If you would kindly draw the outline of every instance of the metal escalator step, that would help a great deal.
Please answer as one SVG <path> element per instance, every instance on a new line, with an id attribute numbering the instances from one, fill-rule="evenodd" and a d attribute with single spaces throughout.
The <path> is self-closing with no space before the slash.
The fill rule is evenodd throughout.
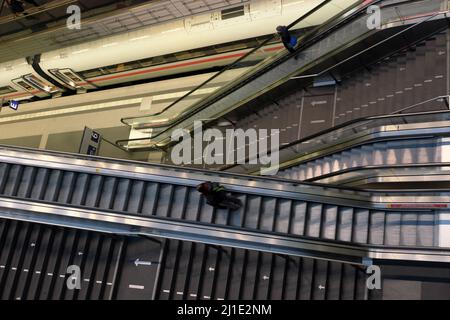
<path id="1" fill-rule="evenodd" d="M 432 213 L 420 213 L 418 217 L 418 222 L 417 241 L 417 245 L 424 246 L 432 246 L 437 245 L 437 240 L 434 236 L 434 230 L 437 218 L 436 214 Z"/>
<path id="2" fill-rule="evenodd" d="M 15 294 L 17 283 L 21 277 L 23 277 L 26 272 L 23 271 L 23 264 L 26 256 L 31 246 L 29 241 L 33 230 L 32 225 L 21 222 L 18 226 L 23 226 L 24 228 L 20 232 L 16 232 L 15 238 L 11 244 L 8 260 L 5 264 L 5 273 L 3 276 L 0 287 L 0 298 L 3 300 L 17 300 L 22 297 Z"/>
<path id="3" fill-rule="evenodd" d="M 31 300 L 36 299 L 39 295 L 39 289 L 41 277 L 46 262 L 49 257 L 49 248 L 52 244 L 54 235 L 54 228 L 45 228 L 42 232 L 42 236 L 39 242 L 36 242 L 36 260 L 29 267 L 29 280 L 28 289 L 23 291 L 27 293 L 23 298 L 25 300 Z M 36 273 L 37 270 L 40 273 Z M 44 278 L 46 274 L 43 274 Z"/>
<path id="4" fill-rule="evenodd" d="M 86 194 L 85 205 L 90 207 L 97 208 L 101 205 L 100 204 L 101 195 L 103 191 L 104 182 L 106 177 L 99 175 L 95 176 L 93 176 L 89 179 L 89 183 L 86 188 L 87 190 Z"/>
<path id="5" fill-rule="evenodd" d="M 45 180 L 45 184 L 41 187 L 43 187 L 44 195 L 43 200 L 48 201 L 54 201 L 57 199 L 60 189 L 63 173 L 63 171 L 59 170 L 51 170 L 47 173 L 49 174 L 48 179 Z"/>
<path id="6" fill-rule="evenodd" d="M 270 231 L 274 230 L 275 216 L 278 200 L 275 198 L 264 197 L 262 200 L 261 211 L 259 212 L 260 216 L 260 230 Z M 249 208 L 248 212 L 252 212 L 251 208 Z"/>
<path id="7" fill-rule="evenodd" d="M 189 221 L 197 221 L 200 214 L 200 207 L 201 203 L 203 200 L 200 196 L 198 192 L 195 192 L 189 191 L 187 195 L 185 207 L 184 219 L 188 220 Z"/>
<path id="8" fill-rule="evenodd" d="M 324 209 L 324 214 L 322 218 L 323 219 L 322 226 L 321 237 L 325 238 L 326 239 L 336 239 L 337 233 L 337 226 L 338 208 L 337 206 L 327 205 L 326 205 Z"/>
<path id="9" fill-rule="evenodd" d="M 285 266 L 287 262 L 287 257 L 279 255 L 272 255 L 272 265 L 270 279 L 267 280 L 270 281 L 270 287 L 268 299 L 271 300 L 281 300 L 283 296 L 285 288 L 284 285 L 284 278 L 286 277 L 285 270 Z"/>
<path id="10" fill-rule="evenodd" d="M 403 213 L 401 217 L 400 243 L 403 245 L 414 246 L 418 245 L 417 244 L 417 239 L 418 217 L 416 213 Z"/>
<path id="11" fill-rule="evenodd" d="M 386 214 L 385 225 L 385 245 L 400 245 L 400 235 L 401 217 L 401 213 L 395 212 L 389 212 Z"/>
<path id="12" fill-rule="evenodd" d="M 68 261 L 68 266 L 71 265 L 80 267 L 80 271 L 85 269 L 84 268 L 90 242 L 90 237 L 88 232 L 84 231 L 80 231 L 77 236 L 76 245 L 72 247 L 72 251 L 69 262 Z M 70 290 L 64 285 L 63 288 L 60 299 L 69 300 L 75 300 L 78 296 L 78 290 Z M 84 286 L 88 284 L 80 278 L 80 285 Z"/>
<path id="13" fill-rule="evenodd" d="M 206 246 L 204 256 L 203 275 L 201 279 L 202 280 L 199 287 L 198 294 L 202 296 L 200 298 L 203 300 L 212 300 L 213 287 L 215 284 L 214 279 L 215 281 L 215 276 L 217 265 L 216 266 L 218 250 L 213 246 Z"/>
<path id="14" fill-rule="evenodd" d="M 205 275 L 206 270 L 208 269 L 206 265 L 206 257 L 205 253 L 207 249 L 205 245 L 201 244 L 195 244 L 195 251 L 192 270 L 192 276 L 189 283 L 189 290 L 188 288 L 189 295 L 195 295 L 195 300 L 205 300 L 204 295 L 201 290 L 202 290 L 202 285 L 203 279 Z"/>
<path id="15" fill-rule="evenodd" d="M 296 300 L 297 289 L 298 279 L 300 277 L 299 266 L 299 262 L 300 258 L 296 257 L 287 257 L 285 272 L 284 285 L 285 289 L 281 300 Z"/>
<path id="16" fill-rule="evenodd" d="M 272 229 L 276 232 L 284 233 L 288 233 L 290 228 L 291 218 L 291 214 L 292 202 L 294 201 L 287 199 L 279 199 L 277 205 L 278 203 L 277 209 L 275 213 L 274 224 L 274 229 Z"/>
<path id="17" fill-rule="evenodd" d="M 302 259 L 300 274 L 301 278 L 300 281 L 298 299 L 303 300 L 312 300 L 313 288 L 314 276 L 315 260 L 309 259 Z"/>
<path id="18" fill-rule="evenodd" d="M 265 300 L 269 299 L 273 285 L 271 285 L 271 280 L 273 276 L 273 267 L 274 259 L 272 255 L 266 253 L 262 253 L 258 256 L 259 260 L 259 266 L 257 276 L 257 280 L 258 284 L 254 287 L 256 288 L 254 299 L 259 300 Z"/>
<path id="19" fill-rule="evenodd" d="M 337 240 L 346 241 L 350 241 L 352 240 L 353 218 L 353 208 L 344 207 L 340 207 L 338 213 L 337 236 Z"/>
<path id="20" fill-rule="evenodd" d="M 105 272 L 104 281 L 103 285 L 104 285 L 101 295 L 100 299 L 105 300 L 112 300 L 113 298 L 114 290 L 117 286 L 118 279 L 117 278 L 117 273 L 120 272 L 120 268 L 121 262 L 123 258 L 124 245 L 125 241 L 124 238 L 119 238 L 115 237 L 112 241 L 111 257 L 109 263 L 107 267 L 107 272 Z"/>
<path id="21" fill-rule="evenodd" d="M 11 165 L 7 163 L 1 163 L 0 166 L 0 193 L 3 194 L 4 192 L 5 187 L 9 174 L 9 172 Z"/>
<path id="22" fill-rule="evenodd" d="M 143 181 L 134 180 L 132 183 L 128 202 L 127 209 L 126 211 L 134 214 L 141 213 L 143 203 L 145 195 L 145 182 Z"/>
<path id="23" fill-rule="evenodd" d="M 246 220 L 246 212 L 247 214 L 250 212 L 249 208 L 249 204 L 248 200 L 250 196 L 244 195 L 239 195 L 238 200 L 239 198 L 243 206 L 237 210 L 233 211 L 229 211 L 227 215 L 227 225 L 237 227 L 243 227 Z M 256 213 L 252 213 L 250 214 L 254 214 Z"/>
<path id="24" fill-rule="evenodd" d="M 63 251 L 59 253 L 58 257 L 58 261 L 54 270 L 53 280 L 48 293 L 48 299 L 54 300 L 58 300 L 62 298 L 64 293 L 67 288 L 67 280 L 68 276 L 67 269 L 70 264 L 76 248 L 78 244 L 79 236 L 82 231 L 78 230 L 69 230 L 67 238 L 62 247 Z M 83 285 L 81 288 L 83 289 Z"/>
<path id="25" fill-rule="evenodd" d="M 214 289 L 212 293 L 212 298 L 215 300 L 224 300 L 227 294 L 231 264 L 231 253 L 232 249 L 224 247 L 225 248 L 221 248 L 218 252 L 218 256 L 215 273 L 215 284 Z"/>
<path id="26" fill-rule="evenodd" d="M 255 295 L 257 288 L 259 284 L 259 274 L 258 270 L 261 256 L 260 258 L 261 252 L 253 251 L 248 252 L 247 265 L 243 273 L 244 273 L 243 278 L 244 278 L 243 282 L 242 297 L 243 300 L 251 300 L 255 299 Z"/>
<path id="27" fill-rule="evenodd" d="M 262 212 L 262 211 L 261 207 L 263 202 L 263 198 L 259 196 L 255 196 L 252 195 L 248 196 L 247 204 L 249 208 L 252 208 L 251 213 L 246 215 L 245 218 L 244 223 L 243 225 L 248 228 L 253 229 L 258 229 L 260 225 L 260 221 L 261 215 L 258 213 Z"/>
<path id="28" fill-rule="evenodd" d="M 306 217 L 305 226 L 306 226 L 305 230 L 305 234 L 306 236 L 315 237 L 319 237 L 321 232 L 322 220 L 322 208 L 323 208 L 322 204 L 320 204 L 312 203 L 308 205 L 308 209 Z"/>
<path id="29" fill-rule="evenodd" d="M 328 289 L 328 277 L 327 279 L 329 265 L 328 261 L 321 260 L 317 260 L 315 264 L 314 276 L 314 280 L 312 286 L 312 300 L 325 300 Z"/>
<path id="30" fill-rule="evenodd" d="M 113 210 L 121 212 L 126 212 L 130 195 L 132 181 L 130 179 L 126 179 L 120 178 L 118 182 L 116 190 L 116 194 L 114 196 L 114 201 L 112 207 Z"/>
<path id="31" fill-rule="evenodd" d="M 107 286 L 106 277 L 111 264 L 112 259 L 113 247 L 113 242 L 112 238 L 103 236 L 102 239 L 102 244 L 98 251 L 98 254 L 96 258 L 95 268 L 95 272 L 93 272 L 93 276 L 92 289 L 89 296 L 89 300 L 98 300 L 102 299 L 105 290 Z"/>
<path id="32" fill-rule="evenodd" d="M 385 212 L 381 211 L 372 211 L 370 217 L 370 221 L 369 238 L 368 242 L 371 244 L 379 245 L 383 245 L 384 244 L 385 234 Z"/>
<path id="33" fill-rule="evenodd" d="M 70 202 L 71 204 L 80 205 L 85 205 L 87 197 L 87 193 L 89 189 L 89 185 L 91 177 L 91 175 L 87 174 L 78 174 L 75 181 L 72 196 Z"/>
<path id="34" fill-rule="evenodd" d="M 46 248 L 46 257 L 43 262 L 40 269 L 36 268 L 34 276 L 36 282 L 36 290 L 35 294 L 34 299 L 41 300 L 45 300 L 51 298 L 51 294 L 52 284 L 55 278 L 59 276 L 57 265 L 60 256 L 64 251 L 64 245 L 69 232 L 65 229 L 57 228 L 50 237 L 48 246 Z"/>
<path id="35" fill-rule="evenodd" d="M 171 200 L 172 204 L 170 216 L 172 218 L 179 219 L 183 219 L 185 213 L 187 202 L 188 193 L 190 192 L 190 188 L 189 188 L 182 186 L 175 186 L 174 188 L 173 195 Z"/>
<path id="36" fill-rule="evenodd" d="M 88 246 L 83 254 L 83 263 L 81 272 L 82 272 L 81 290 L 77 291 L 77 300 L 83 300 L 90 299 L 92 295 L 93 290 L 96 285 L 95 271 L 101 254 L 101 250 L 103 245 L 104 240 L 104 236 L 99 234 L 92 234 L 89 239 Z"/>
<path id="37" fill-rule="evenodd" d="M 341 290 L 340 299 L 343 300 L 354 300 L 355 298 L 355 293 L 356 277 L 355 273 L 357 272 L 354 266 L 349 265 L 345 264 L 342 269 L 341 280 Z"/>
<path id="38" fill-rule="evenodd" d="M 114 202 L 118 183 L 118 179 L 114 177 L 105 177 L 103 185 L 102 191 L 99 202 L 99 208 L 102 209 L 112 209 Z"/>
<path id="39" fill-rule="evenodd" d="M 24 168 L 20 165 L 12 165 L 11 168 L 8 173 L 9 173 L 8 176 L 3 193 L 8 196 L 16 196 L 20 185 Z"/>
<path id="40" fill-rule="evenodd" d="M 203 222 L 206 223 L 211 223 L 213 220 L 213 218 L 217 211 L 221 211 L 223 212 L 226 210 L 217 210 L 211 206 L 207 204 L 205 199 L 202 199 L 204 200 L 200 202 L 199 213 L 197 217 L 197 221 Z"/>
<path id="41" fill-rule="evenodd" d="M 35 167 L 26 167 L 24 170 L 20 183 L 19 187 L 17 191 L 17 195 L 18 197 L 29 198 L 32 188 L 32 187 L 34 183 L 37 170 Z"/>
<path id="42" fill-rule="evenodd" d="M 159 190 L 160 186 L 158 183 L 150 182 L 146 182 L 144 196 L 144 198 L 142 202 L 142 206 L 141 213 L 146 216 L 156 215 L 155 211 L 157 206 L 157 201 L 159 197 Z"/>
<path id="43" fill-rule="evenodd" d="M 229 282 L 227 290 L 227 295 L 224 299 L 231 300 L 235 300 L 240 298 L 240 293 L 242 282 L 242 274 L 245 267 L 245 263 L 246 255 L 245 250 L 236 249 L 232 249 L 231 258 L 231 265 L 229 278 Z"/>
<path id="44" fill-rule="evenodd" d="M 36 263 L 38 259 L 44 235 L 44 228 L 39 225 L 32 225 L 33 230 L 29 239 L 29 246 L 27 252 L 26 252 L 24 261 L 22 265 L 22 273 L 20 279 L 17 281 L 15 289 L 11 290 L 10 299 L 19 298 L 22 300 L 27 300 L 27 294 L 31 287 L 31 283 L 33 276 Z"/>
<path id="45" fill-rule="evenodd" d="M 2 249 L 0 253 L 0 295 L 4 296 L 3 295 L 5 291 L 5 287 L 9 277 L 11 277 L 11 273 L 14 272 L 12 269 L 13 268 L 12 261 L 14 257 L 15 250 L 19 235 L 19 232 L 16 231 L 20 229 L 22 222 L 13 221 L 8 224 L 8 229 L 6 230 L 6 234 L 5 241 L 2 245 Z M 25 235 L 24 231 L 21 236 Z"/>
<path id="46" fill-rule="evenodd" d="M 186 290 L 190 280 L 193 260 L 194 246 L 191 242 L 182 242 L 180 250 L 180 262 L 178 263 L 178 267 L 175 274 L 172 276 L 176 277 L 175 279 L 175 283 L 173 287 L 174 294 L 172 296 L 174 300 L 181 300 L 188 299 L 189 294 Z M 165 289 L 168 285 L 164 285 Z"/>
<path id="47" fill-rule="evenodd" d="M 169 184 L 161 184 L 159 188 L 159 192 L 157 194 L 157 208 L 154 212 L 155 216 L 166 217 L 170 217 L 170 214 L 172 206 L 178 206 L 183 204 L 179 204 L 175 203 L 172 202 L 174 190 L 174 186 Z"/>
<path id="48" fill-rule="evenodd" d="M 75 185 L 77 178 L 77 177 L 76 173 L 68 171 L 67 171 L 62 174 L 64 175 L 63 176 L 61 186 L 58 196 L 57 201 L 61 203 L 71 203 L 71 201 L 73 197 Z"/>
<path id="49" fill-rule="evenodd" d="M 45 168 L 39 168 L 36 177 L 33 188 L 32 189 L 31 195 L 31 199 L 41 200 L 44 199 L 47 185 L 50 173 L 50 170 Z"/>
<path id="50" fill-rule="evenodd" d="M 305 225 L 307 208 L 307 204 L 306 202 L 298 201 L 294 201 L 293 206 L 290 227 L 290 232 L 295 235 L 305 235 Z"/>
<path id="51" fill-rule="evenodd" d="M 354 219 L 353 226 L 354 224 L 353 233 L 353 241 L 359 243 L 367 243 L 368 241 L 368 231 L 370 218 L 369 220 L 369 214 L 370 214 L 368 209 L 357 209 L 356 211 L 355 209 Z"/>
<path id="52" fill-rule="evenodd" d="M 326 291 L 326 299 L 329 300 L 340 300 L 341 298 L 341 293 L 343 265 L 332 261 L 330 261 L 329 264 L 328 269 L 328 273 Z"/>

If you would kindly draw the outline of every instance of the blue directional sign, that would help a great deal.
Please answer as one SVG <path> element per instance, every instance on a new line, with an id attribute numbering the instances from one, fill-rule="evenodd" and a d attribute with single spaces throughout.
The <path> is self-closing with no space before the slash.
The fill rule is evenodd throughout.
<path id="1" fill-rule="evenodd" d="M 10 108 L 14 110 L 18 110 L 19 105 L 19 101 L 11 100 L 10 103 Z"/>

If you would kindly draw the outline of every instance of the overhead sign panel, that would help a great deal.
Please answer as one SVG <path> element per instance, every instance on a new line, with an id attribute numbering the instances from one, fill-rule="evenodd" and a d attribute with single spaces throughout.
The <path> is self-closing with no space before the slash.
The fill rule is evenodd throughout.
<path id="1" fill-rule="evenodd" d="M 83 154 L 92 155 L 98 155 L 99 150 L 102 137 L 100 133 L 95 131 L 91 128 L 85 127 L 83 135 L 80 146 L 79 153 Z"/>

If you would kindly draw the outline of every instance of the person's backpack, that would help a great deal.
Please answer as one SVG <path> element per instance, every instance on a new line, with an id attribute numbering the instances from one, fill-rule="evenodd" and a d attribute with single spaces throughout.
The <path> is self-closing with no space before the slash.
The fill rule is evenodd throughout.
<path id="1" fill-rule="evenodd" d="M 297 39 L 297 38 L 291 35 L 290 38 L 290 45 L 291 43 L 292 47 L 296 47 L 294 46 L 296 45 L 298 40 Z"/>

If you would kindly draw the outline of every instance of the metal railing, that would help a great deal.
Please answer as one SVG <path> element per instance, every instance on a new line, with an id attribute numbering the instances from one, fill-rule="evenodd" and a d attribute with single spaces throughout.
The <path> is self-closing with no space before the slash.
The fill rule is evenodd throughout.
<path id="1" fill-rule="evenodd" d="M 157 137 L 162 133 L 174 126 L 182 119 L 187 118 L 206 107 L 211 101 L 228 92 L 238 85 L 242 85 L 257 73 L 261 73 L 265 69 L 270 67 L 280 60 L 287 59 L 296 54 L 290 54 L 284 49 L 274 54 L 263 60 L 249 71 L 235 78 L 230 81 L 225 81 L 226 85 L 221 87 L 201 101 L 194 101 L 194 107 L 185 108 L 183 112 L 175 114 L 173 119 L 168 116 L 163 119 L 157 119 L 153 124 L 148 120 L 154 116 L 167 115 L 167 111 L 172 110 L 201 90 L 213 85 L 224 77 L 228 75 L 227 71 L 231 70 L 235 71 L 243 62 L 252 60 L 254 56 L 258 55 L 260 50 L 264 50 L 264 46 L 278 37 L 275 33 L 258 47 L 252 50 L 224 69 L 215 75 L 172 103 L 161 111 L 153 115 L 141 117 L 126 118 L 122 119 L 123 123 L 133 128 L 137 126 L 141 130 L 148 128 L 152 129 L 152 139 Z M 361 12 L 368 7 L 367 1 L 355 1 L 345 8 L 340 8 L 339 14 L 334 14 L 322 24 L 320 24 L 299 38 L 299 44 L 296 49 L 298 53 L 307 47 L 336 28 L 352 19 Z M 308 27 L 301 24 L 306 24 L 317 25 L 316 21 L 319 17 L 312 15 L 317 12 L 324 16 L 321 8 L 328 9 L 328 15 L 331 15 L 330 7 L 339 8 L 336 1 L 324 1 L 318 6 L 308 12 L 288 26 L 290 30 Z M 116 143 L 125 149 L 128 142 L 145 141 L 151 138 L 139 138 L 135 139 L 118 140 Z M 374 3 L 383 1 L 382 0 L 372 2 Z M 239 81 L 233 81 L 237 78 Z"/>
<path id="2" fill-rule="evenodd" d="M 429 99 L 423 101 L 393 112 L 387 115 L 375 116 L 370 116 L 351 120 L 290 143 L 277 150 L 280 160 L 280 169 L 284 169 L 303 162 L 302 158 L 308 156 L 308 160 L 311 160 L 313 156 L 318 157 L 324 155 L 324 150 L 329 149 L 334 145 L 340 145 L 344 149 L 344 142 L 351 138 L 356 138 L 357 134 L 365 133 L 370 134 L 370 130 L 379 126 L 392 125 L 407 124 L 431 121 L 449 120 L 450 114 L 449 108 L 450 102 L 450 96 L 445 95 Z M 407 111 L 411 111 L 426 104 L 436 101 L 444 104 L 441 110 L 403 114 Z M 221 167 L 220 170 L 229 170 L 235 167 L 242 167 L 247 174 L 256 174 L 261 169 L 254 165 L 234 164 Z M 248 157 L 242 162 L 249 163 L 253 158 Z"/>
<path id="3" fill-rule="evenodd" d="M 167 134 L 161 135 L 172 129 L 183 125 L 184 119 L 188 119 L 197 113 L 201 114 L 203 110 L 231 92 L 244 85 L 257 74 L 265 73 L 266 69 L 278 64 L 281 60 L 290 58 L 293 54 L 286 54 L 284 49 L 281 54 L 270 57 L 259 64 L 241 77 L 240 76 L 238 81 L 233 81 L 218 90 L 199 102 L 194 101 L 194 108 L 187 108 L 181 115 L 177 115 L 174 120 L 167 117 L 163 122 L 160 118 L 154 124 L 147 122 L 146 117 L 132 118 L 136 122 L 129 125 L 140 130 L 145 130 L 145 128 L 151 128 L 148 133 L 148 137 L 122 140 L 116 141 L 117 145 L 125 150 L 146 148 L 147 149 L 157 149 L 167 143 Z M 334 17 L 304 36 L 305 41 L 301 40 L 301 45 L 297 48 L 298 52 L 302 52 L 320 38 L 337 29 L 343 24 L 353 19 L 361 13 L 369 6 L 384 1 L 363 2 L 363 5 L 355 4 L 351 9 L 345 10 L 338 15 L 340 19 Z M 435 1 L 429 5 L 434 11 L 427 15 L 426 14 L 424 19 L 416 23 L 411 27 L 406 29 L 409 30 L 444 13 L 436 9 L 436 4 L 440 4 L 440 1 Z M 398 21 L 396 8 L 387 6 L 392 9 L 389 14 L 383 14 L 389 17 L 388 22 Z M 200 116 L 200 120 L 214 120 L 215 118 Z M 191 94 L 189 94 L 177 101 L 181 104 L 181 102 L 189 104 L 189 102 L 182 100 Z M 350 58 L 352 58 L 368 50 L 363 50 Z M 401 31 L 394 36 L 402 35 L 406 31 Z M 370 50 L 384 42 L 383 40 L 381 43 L 371 47 Z M 408 15 L 408 7 L 406 7 L 405 14 Z M 427 10 L 427 8 L 418 7 L 421 10 Z M 412 10 L 417 12 L 417 7 Z M 161 125 L 161 121 L 163 123 L 170 123 Z M 393 39 L 391 37 L 385 41 Z M 333 25 L 329 26 L 330 22 Z M 339 43 L 342 43 L 341 38 Z"/>

